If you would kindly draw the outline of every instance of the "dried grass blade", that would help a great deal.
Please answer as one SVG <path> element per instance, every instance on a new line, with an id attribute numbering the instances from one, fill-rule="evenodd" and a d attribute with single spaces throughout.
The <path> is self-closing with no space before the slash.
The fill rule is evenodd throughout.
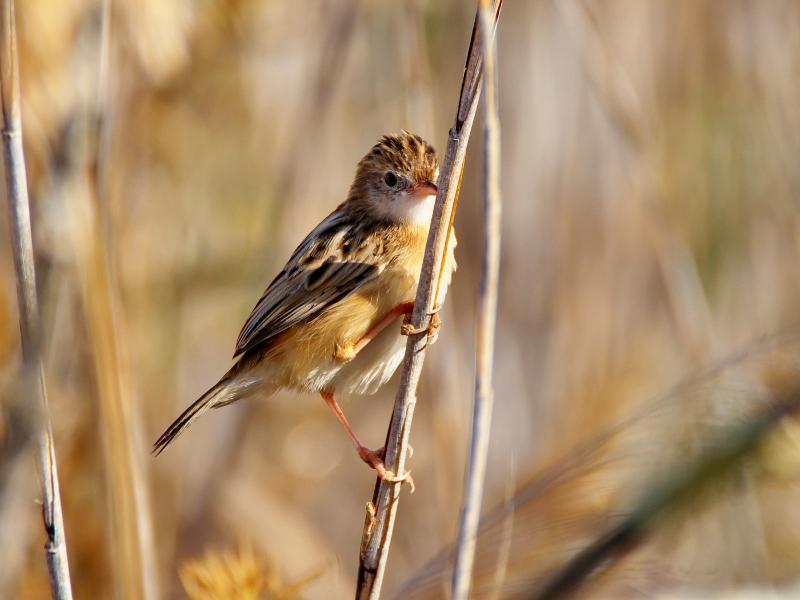
<path id="1" fill-rule="evenodd" d="M 489 0 L 481 0 L 479 14 L 484 64 L 484 98 L 485 120 L 484 171 L 484 254 L 478 301 L 478 321 L 476 347 L 476 373 L 472 428 L 462 511 L 455 554 L 450 596 L 454 600 L 465 600 L 469 593 L 486 471 L 494 394 L 492 381 L 498 298 L 501 237 L 502 196 L 500 186 L 500 123 L 498 99 L 496 44 L 493 29 L 495 24 Z"/>
<path id="2" fill-rule="evenodd" d="M 0 27 L 0 95 L 2 99 L 2 131 L 4 163 L 19 311 L 23 359 L 23 378 L 26 391 L 36 398 L 36 407 L 31 410 L 41 413 L 38 457 L 43 497 L 43 516 L 47 539 L 45 546 L 51 591 L 55 600 L 66 600 L 72 598 L 56 461 L 47 407 L 46 389 L 40 347 L 41 326 L 37 298 L 29 202 L 22 139 L 22 129 L 20 111 L 20 88 L 14 0 L 3 0 Z"/>
<path id="3" fill-rule="evenodd" d="M 483 66 L 478 18 L 476 14 L 455 121 L 450 133 L 441 171 L 437 196 L 411 322 L 415 329 L 425 331 L 429 324 L 443 259 L 453 217 L 470 132 L 477 108 Z M 379 598 L 393 530 L 401 484 L 387 482 L 377 479 L 372 505 L 376 506 L 374 518 L 368 519 L 363 534 L 356 598 L 375 600 Z M 406 453 L 416 399 L 416 393 L 427 344 L 427 335 L 422 333 L 409 336 L 401 374 L 401 380 L 386 441 L 384 460 L 388 469 L 397 473 L 403 473 Z M 495 0 L 493 4 L 496 21 L 499 16 L 502 0 Z"/>

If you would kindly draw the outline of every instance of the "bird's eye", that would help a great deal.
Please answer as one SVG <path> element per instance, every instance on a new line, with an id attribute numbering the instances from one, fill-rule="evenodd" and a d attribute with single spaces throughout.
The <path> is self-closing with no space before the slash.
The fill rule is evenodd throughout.
<path id="1" fill-rule="evenodd" d="M 389 170 L 384 176 L 384 180 L 386 184 L 390 187 L 394 187 L 398 183 L 398 179 L 395 173 Z"/>

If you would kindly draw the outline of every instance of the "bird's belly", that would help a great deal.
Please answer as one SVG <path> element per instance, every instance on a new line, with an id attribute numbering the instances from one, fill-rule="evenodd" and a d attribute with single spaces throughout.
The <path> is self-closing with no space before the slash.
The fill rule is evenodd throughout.
<path id="1" fill-rule="evenodd" d="M 322 390 L 343 393 L 372 394 L 390 378 L 402 359 L 406 338 L 399 333 L 403 317 L 397 318 L 360 350 L 352 360 L 343 363 L 336 356 L 337 348 L 346 348 L 355 344 L 386 314 L 396 305 L 406 301 L 414 290 L 405 289 L 402 295 L 385 295 L 377 297 L 354 294 L 309 323 L 290 331 L 267 354 L 257 367 L 271 372 L 263 374 L 280 387 L 299 392 L 316 392 Z"/>
<path id="2" fill-rule="evenodd" d="M 354 359 L 342 365 L 331 380 L 328 387 L 337 392 L 360 394 L 372 394 L 389 380 L 403 358 L 407 338 L 400 334 L 400 329 L 403 317 L 399 317 L 390 324 L 377 336 L 364 347 Z"/>
<path id="3" fill-rule="evenodd" d="M 403 359 L 407 338 L 399 334 L 403 317 L 398 317 L 365 346 L 350 362 L 342 363 L 336 357 L 337 349 L 350 347 L 355 344 L 390 311 L 400 304 L 413 301 L 416 294 L 418 264 L 399 264 L 383 273 L 380 279 L 339 302 L 311 321 L 291 329 L 271 348 L 255 368 L 265 371 L 261 375 L 271 381 L 274 387 L 300 392 L 316 392 L 323 390 L 341 393 L 372 394 L 389 380 Z M 446 257 L 446 263 L 438 289 L 437 303 L 443 302 L 455 265 L 453 254 L 456 238 L 452 234 Z"/>

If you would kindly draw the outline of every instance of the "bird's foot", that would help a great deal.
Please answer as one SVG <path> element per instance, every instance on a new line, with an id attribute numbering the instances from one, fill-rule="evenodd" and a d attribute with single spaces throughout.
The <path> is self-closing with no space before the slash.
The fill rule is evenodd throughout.
<path id="1" fill-rule="evenodd" d="M 412 494 L 415 490 L 415 485 L 411 475 L 410 471 L 405 471 L 402 476 L 398 476 L 393 472 L 387 469 L 383 460 L 384 452 L 384 446 L 373 451 L 363 446 L 358 446 L 358 453 L 361 459 L 375 470 L 380 478 L 385 481 L 393 483 L 408 483 Z M 413 451 L 409 445 L 409 455 L 413 454 Z"/>
<path id="2" fill-rule="evenodd" d="M 401 334 L 406 336 L 427 333 L 428 337 L 428 344 L 433 344 L 438 337 L 438 334 L 441 327 L 441 320 L 438 314 L 443 306 L 437 305 L 429 315 L 430 319 L 429 325 L 427 327 L 416 329 L 410 321 L 411 315 L 406 315 L 403 323 L 401 327 Z"/>

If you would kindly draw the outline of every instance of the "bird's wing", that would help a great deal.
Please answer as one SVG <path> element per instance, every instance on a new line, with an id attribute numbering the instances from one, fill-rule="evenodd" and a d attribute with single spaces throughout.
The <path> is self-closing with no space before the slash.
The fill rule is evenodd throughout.
<path id="1" fill-rule="evenodd" d="M 235 357 L 262 343 L 267 342 L 292 326 L 316 316 L 325 309 L 339 302 L 379 275 L 387 266 L 389 259 L 379 236 L 372 234 L 343 212 L 336 211 L 324 221 L 301 243 L 283 269 L 266 290 L 248 318 L 238 338 Z"/>

